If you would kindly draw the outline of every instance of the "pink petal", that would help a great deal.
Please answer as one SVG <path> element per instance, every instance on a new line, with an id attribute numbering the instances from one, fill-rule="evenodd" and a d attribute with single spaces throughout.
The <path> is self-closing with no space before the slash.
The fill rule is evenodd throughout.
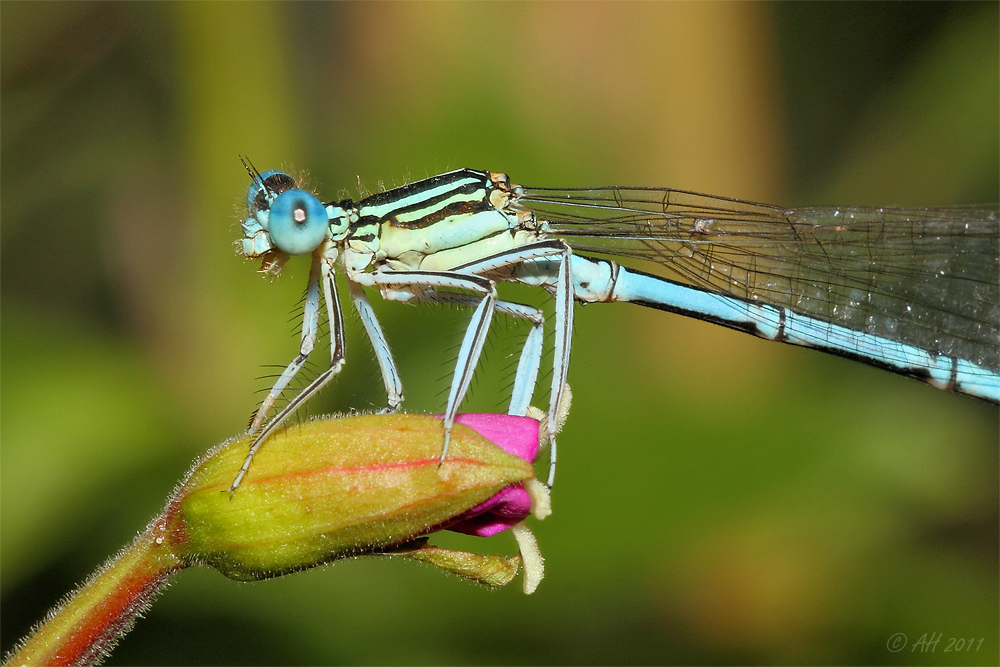
<path id="1" fill-rule="evenodd" d="M 485 502 L 471 509 L 456 519 L 455 523 L 448 525 L 447 529 L 456 532 L 484 537 L 490 536 L 512 527 L 527 517 L 531 510 L 530 497 L 522 485 L 516 484 L 505 488 Z"/>
<path id="2" fill-rule="evenodd" d="M 486 501 L 459 516 L 446 528 L 456 532 L 485 537 L 501 532 L 520 522 L 530 514 L 531 506 L 530 496 L 520 483 L 506 487 Z M 539 422 L 533 418 L 489 413 L 458 414 L 455 421 L 476 431 L 506 451 L 529 461 L 533 461 L 538 452 Z"/>

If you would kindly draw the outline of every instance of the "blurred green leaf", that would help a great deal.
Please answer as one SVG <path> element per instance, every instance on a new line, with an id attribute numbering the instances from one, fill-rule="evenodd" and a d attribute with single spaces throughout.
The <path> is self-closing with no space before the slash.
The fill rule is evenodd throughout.
<path id="1" fill-rule="evenodd" d="M 3 578 L 10 584 L 44 563 L 41 553 L 51 558 L 67 547 L 66 538 L 75 535 L 75 524 L 87 511 L 87 507 L 108 484 L 139 467 L 164 458 L 166 448 L 177 445 L 166 437 L 171 427 L 162 392 L 151 379 L 151 370 L 127 343 L 106 338 L 75 321 L 4 300 L 1 342 L 4 370 L 0 382 L 3 399 L 3 418 L 0 422 L 2 449 L 2 500 Z"/>

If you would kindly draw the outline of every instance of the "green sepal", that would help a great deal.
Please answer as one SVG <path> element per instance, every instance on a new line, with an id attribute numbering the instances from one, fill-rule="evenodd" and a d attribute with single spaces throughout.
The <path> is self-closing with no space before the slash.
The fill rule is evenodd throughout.
<path id="1" fill-rule="evenodd" d="M 372 555 L 412 559 L 433 565 L 460 577 L 491 587 L 500 587 L 509 584 L 517 574 L 522 564 L 521 555 L 507 557 L 441 549 L 427 544 L 426 539 L 422 538 L 414 542 L 403 545 L 397 548 Z"/>

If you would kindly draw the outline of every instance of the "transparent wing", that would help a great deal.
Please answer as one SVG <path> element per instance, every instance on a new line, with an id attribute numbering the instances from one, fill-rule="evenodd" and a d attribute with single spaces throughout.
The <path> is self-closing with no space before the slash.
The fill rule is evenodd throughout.
<path id="1" fill-rule="evenodd" d="M 791 209 L 677 190 L 653 188 L 611 187 L 580 189 L 548 189 L 517 186 L 517 205 L 532 210 L 552 233 L 566 238 L 574 249 L 656 262 L 665 278 L 780 307 L 850 328 L 921 347 L 934 353 L 962 358 L 994 371 L 1000 370 L 1000 227 L 997 205 L 963 206 L 944 208 L 813 208 Z"/>

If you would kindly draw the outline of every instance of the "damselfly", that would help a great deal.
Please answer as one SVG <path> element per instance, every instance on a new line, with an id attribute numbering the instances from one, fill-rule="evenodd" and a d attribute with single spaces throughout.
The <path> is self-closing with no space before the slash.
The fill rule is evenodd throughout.
<path id="1" fill-rule="evenodd" d="M 523 415 L 534 391 L 542 355 L 544 317 L 539 308 L 497 299 L 496 281 L 517 282 L 544 288 L 555 296 L 553 369 L 548 418 L 557 415 L 570 360 L 574 300 L 586 303 L 626 301 L 691 316 L 772 340 L 819 349 L 921 380 L 933 386 L 1000 402 L 1000 224 L 997 205 L 938 208 L 787 208 L 666 188 L 610 187 L 567 189 L 535 188 L 512 184 L 505 174 L 467 169 L 453 171 L 362 199 L 323 204 L 284 172 L 247 169 L 251 177 L 241 251 L 249 258 L 263 258 L 262 272 L 278 273 L 290 255 L 312 254 L 299 352 L 275 383 L 252 420 L 251 431 L 260 430 L 231 489 L 238 487 L 259 447 L 280 424 L 340 371 L 344 357 L 343 319 L 334 276 L 338 267 L 345 273 L 352 300 L 374 348 L 387 393 L 389 411 L 398 408 L 403 398 L 400 378 L 385 337 L 363 288 L 374 287 L 388 300 L 461 303 L 475 308 L 461 345 L 445 411 L 442 462 L 446 456 L 453 420 L 468 388 L 495 311 L 530 323 L 513 384 L 509 414 Z M 321 290 L 329 319 L 331 365 L 296 395 L 268 422 L 268 413 L 313 350 L 318 334 Z M 576 251 L 654 262 L 661 276 L 626 268 L 613 259 L 582 255 Z M 556 469 L 556 443 L 550 438 L 550 486 Z"/>

